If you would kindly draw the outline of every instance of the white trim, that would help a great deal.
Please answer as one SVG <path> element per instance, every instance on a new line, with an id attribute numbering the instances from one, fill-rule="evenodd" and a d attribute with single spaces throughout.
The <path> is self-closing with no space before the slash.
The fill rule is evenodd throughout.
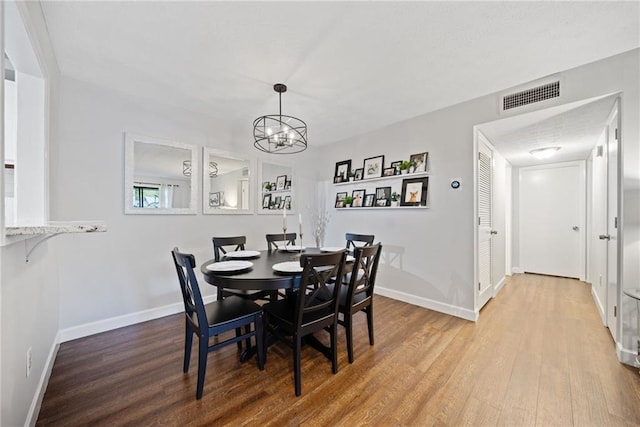
<path id="1" fill-rule="evenodd" d="M 620 343 L 616 343 L 616 351 L 618 359 L 621 363 L 632 366 L 636 367 L 640 367 L 636 359 L 637 355 L 633 350 L 623 348 Z"/>
<path id="2" fill-rule="evenodd" d="M 503 276 L 499 282 L 495 285 L 494 290 L 494 298 L 497 296 L 500 291 L 504 286 L 506 282 L 506 276 Z"/>
<path id="3" fill-rule="evenodd" d="M 56 335 L 48 356 L 31 404 L 25 421 L 25 426 L 29 426 L 32 427 L 36 425 L 37 420 L 44 396 L 51 374 L 60 344 L 60 331 Z"/>
<path id="4" fill-rule="evenodd" d="M 598 295 L 593 286 L 593 284 L 591 284 L 591 293 L 600 316 L 604 326 L 607 326 L 606 311 L 605 313 L 604 307 L 598 296 Z"/>
<path id="5" fill-rule="evenodd" d="M 478 318 L 478 312 L 457 306 L 409 294 L 399 291 L 377 286 L 375 289 L 374 293 L 397 300 L 439 312 L 475 322 Z"/>
<path id="6" fill-rule="evenodd" d="M 184 305 L 181 301 L 172 304 L 110 318 L 88 323 L 60 330 L 59 334 L 61 343 L 131 325 L 163 317 L 184 311 Z M 205 304 L 215 301 L 216 297 L 214 294 L 203 298 Z"/>
<path id="7" fill-rule="evenodd" d="M 524 274 L 524 270 L 517 266 L 513 266 L 512 269 L 512 274 Z"/>

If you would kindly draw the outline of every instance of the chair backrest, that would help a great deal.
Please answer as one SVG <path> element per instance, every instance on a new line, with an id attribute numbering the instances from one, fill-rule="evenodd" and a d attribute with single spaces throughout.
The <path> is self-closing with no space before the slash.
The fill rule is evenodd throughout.
<path id="1" fill-rule="evenodd" d="M 216 262 L 220 261 L 223 255 L 227 253 L 224 247 L 231 246 L 235 246 L 234 251 L 245 250 L 246 236 L 236 236 L 234 237 L 214 237 L 212 238 L 214 254 L 214 258 Z"/>
<path id="2" fill-rule="evenodd" d="M 375 236 L 373 235 L 356 234 L 352 233 L 346 233 L 345 237 L 346 241 L 346 249 L 351 250 L 356 247 L 371 246 L 375 238 Z M 364 243 L 364 245 L 356 245 L 355 242 Z"/>
<path id="3" fill-rule="evenodd" d="M 200 329 L 200 327 L 207 328 L 208 322 L 199 286 L 193 270 L 195 267 L 195 258 L 193 254 L 181 253 L 177 247 L 171 250 L 179 281 L 187 318 L 191 322 Z M 196 313 L 197 325 L 194 322 L 193 313 Z"/>
<path id="4" fill-rule="evenodd" d="M 337 277 L 342 277 L 346 256 L 346 249 L 338 252 L 309 255 L 303 255 L 301 262 L 303 269 L 301 284 L 296 296 L 296 302 L 294 318 L 296 328 L 300 328 L 304 315 L 322 311 L 328 313 L 332 313 L 337 316 L 338 307 L 341 286 L 327 286 Z"/>
<path id="5" fill-rule="evenodd" d="M 352 306 L 354 301 L 361 302 L 367 298 L 371 298 L 373 294 L 380 256 L 382 249 L 382 245 L 378 242 L 376 245 L 363 247 L 359 247 L 354 250 L 354 255 L 355 259 L 348 287 L 346 299 L 346 307 Z M 364 294 L 363 298 L 357 298 L 358 296 Z"/>
<path id="6" fill-rule="evenodd" d="M 296 233 L 287 233 L 285 234 L 281 233 L 279 234 L 266 234 L 265 237 L 268 244 L 268 250 L 270 251 L 274 249 L 279 249 L 278 243 L 283 243 L 295 245 L 295 241 L 297 236 Z"/>

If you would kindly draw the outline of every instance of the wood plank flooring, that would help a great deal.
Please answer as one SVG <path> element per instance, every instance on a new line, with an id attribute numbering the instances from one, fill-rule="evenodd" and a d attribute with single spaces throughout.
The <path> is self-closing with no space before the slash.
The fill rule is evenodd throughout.
<path id="1" fill-rule="evenodd" d="M 360 425 L 400 426 L 467 425 L 547 426 L 552 425 L 599 426 L 640 425 L 640 377 L 637 370 L 617 362 L 613 340 L 599 318 L 587 284 L 574 280 L 532 275 L 516 275 L 509 279 L 499 295 L 485 306 L 477 324 L 379 296 L 375 296 L 375 346 L 369 347 L 364 313 L 356 316 L 354 364 L 347 363 L 344 330 L 340 328 L 339 373 L 332 375 L 330 362 L 310 347 L 303 350 L 302 371 L 303 396 L 296 398 L 293 389 L 292 356 L 289 348 L 280 343 L 270 347 L 265 371 L 259 371 L 254 360 L 241 365 L 235 345 L 209 355 L 203 399 L 195 401 L 197 364 L 195 343 L 192 353 L 190 374 L 182 374 L 183 340 L 183 317 L 176 315 L 65 343 L 60 347 L 37 423 L 42 426 L 197 425 L 349 426 Z"/>

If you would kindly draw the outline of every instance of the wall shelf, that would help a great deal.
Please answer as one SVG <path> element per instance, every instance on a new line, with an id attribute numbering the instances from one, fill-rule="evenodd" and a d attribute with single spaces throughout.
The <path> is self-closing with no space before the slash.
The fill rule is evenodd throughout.
<path id="1" fill-rule="evenodd" d="M 429 172 L 422 172 L 418 173 L 411 173 L 374 178 L 365 179 L 361 180 L 336 183 L 333 184 L 336 186 L 357 185 L 361 185 L 372 182 L 380 181 L 399 180 L 399 179 L 412 178 L 424 177 L 429 176 Z"/>
<path id="2" fill-rule="evenodd" d="M 370 210 L 396 210 L 400 209 L 407 210 L 418 210 L 429 209 L 429 206 L 389 206 L 387 207 L 362 207 L 340 208 L 333 208 L 337 211 L 349 211 Z"/>

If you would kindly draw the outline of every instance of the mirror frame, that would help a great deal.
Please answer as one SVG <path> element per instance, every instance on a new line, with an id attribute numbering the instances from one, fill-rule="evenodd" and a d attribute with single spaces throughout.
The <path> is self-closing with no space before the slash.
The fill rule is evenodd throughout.
<path id="1" fill-rule="evenodd" d="M 200 164 L 199 159 L 199 148 L 195 145 L 175 141 L 149 137 L 130 133 L 125 133 L 125 153 L 124 206 L 125 214 L 152 215 L 178 215 L 182 214 L 195 215 L 197 212 L 199 189 L 198 180 Z M 167 146 L 191 151 L 192 172 L 191 179 L 191 186 L 189 208 L 163 208 L 151 209 L 137 208 L 132 206 L 134 181 L 135 177 L 134 168 L 135 164 L 134 153 L 134 146 L 136 142 L 148 144 Z"/>
<path id="2" fill-rule="evenodd" d="M 256 189 L 256 213 L 263 215 L 282 215 L 282 209 L 273 209 L 269 210 L 262 209 L 262 196 L 263 198 L 262 184 L 264 180 L 263 176 L 264 172 L 264 163 L 291 169 L 292 184 L 289 192 L 292 199 L 292 209 L 287 210 L 287 214 L 296 214 L 299 210 L 297 205 L 296 192 L 297 179 L 295 171 L 295 167 L 291 164 L 284 162 L 280 162 L 261 159 L 258 165 L 258 169 Z"/>
<path id="3" fill-rule="evenodd" d="M 240 154 L 212 148 L 206 146 L 203 147 L 202 166 L 202 210 L 203 214 L 221 215 L 250 215 L 254 214 L 255 206 L 254 200 L 256 191 L 255 179 L 256 159 L 249 156 L 244 156 Z M 209 207 L 208 204 L 210 188 L 210 183 L 208 173 L 208 163 L 210 155 L 248 162 L 249 175 L 248 179 L 249 185 L 249 209 L 218 209 Z"/>

